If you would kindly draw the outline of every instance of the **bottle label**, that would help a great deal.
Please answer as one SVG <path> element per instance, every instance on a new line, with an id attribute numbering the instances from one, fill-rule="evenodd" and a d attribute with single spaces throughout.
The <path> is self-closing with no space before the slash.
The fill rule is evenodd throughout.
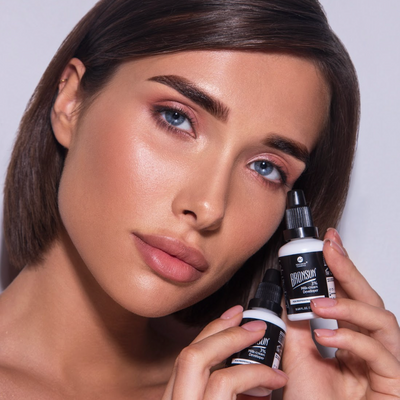
<path id="1" fill-rule="evenodd" d="M 313 299 L 323 297 L 336 297 L 334 281 L 333 275 L 326 264 L 322 251 L 316 252 L 296 254 L 278 258 L 280 264 L 287 311 L 288 314 L 296 314 L 308 312 L 312 312 L 310 302 Z"/>
<path id="2" fill-rule="evenodd" d="M 273 368 L 279 368 L 281 358 L 285 339 L 285 331 L 276 325 L 265 321 L 268 324 L 263 338 L 253 345 L 233 355 L 229 365 L 246 364 L 257 363 L 266 365 Z M 241 324 L 248 322 L 255 320 L 251 318 L 244 318 Z"/>
<path id="3" fill-rule="evenodd" d="M 333 275 L 328 266 L 327 267 L 325 263 L 325 269 L 326 281 L 328 290 L 329 298 L 336 298 L 336 292 L 334 279 Z"/>

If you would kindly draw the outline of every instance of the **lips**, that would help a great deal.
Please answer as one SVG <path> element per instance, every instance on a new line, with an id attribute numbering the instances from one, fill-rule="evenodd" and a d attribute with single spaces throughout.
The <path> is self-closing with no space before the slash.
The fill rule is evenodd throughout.
<path id="1" fill-rule="evenodd" d="M 177 282 L 191 282 L 199 279 L 209 267 L 208 263 L 202 253 L 198 250 L 192 247 L 186 245 L 181 241 L 171 237 L 154 235 L 146 235 L 135 233 L 133 235 L 136 246 L 146 264 L 155 272 L 162 277 Z"/>

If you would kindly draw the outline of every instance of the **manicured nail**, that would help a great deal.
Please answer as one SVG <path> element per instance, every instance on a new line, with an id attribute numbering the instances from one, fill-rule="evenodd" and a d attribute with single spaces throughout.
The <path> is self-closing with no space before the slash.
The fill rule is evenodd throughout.
<path id="1" fill-rule="evenodd" d="M 242 325 L 242 328 L 249 331 L 259 331 L 264 330 L 265 332 L 267 325 L 266 327 L 266 323 L 263 321 L 258 320 L 256 321 L 252 321 Z"/>
<path id="2" fill-rule="evenodd" d="M 279 375 L 280 375 L 286 378 L 287 379 L 288 379 L 288 375 L 281 370 L 273 368 L 273 371 Z"/>
<path id="3" fill-rule="evenodd" d="M 322 337 L 331 337 L 337 334 L 335 330 L 325 329 L 315 329 L 314 332 L 315 336 L 319 338 Z"/>
<path id="4" fill-rule="evenodd" d="M 346 257 L 348 257 L 348 255 L 346 251 L 341 245 L 336 242 L 329 239 L 326 239 L 324 242 L 326 243 L 337 252 L 342 255 Z"/>
<path id="5" fill-rule="evenodd" d="M 327 308 L 335 306 L 337 304 L 337 300 L 332 298 L 317 298 L 311 300 L 313 306 L 317 308 Z"/>
<path id="6" fill-rule="evenodd" d="M 327 231 L 331 231 L 333 233 L 335 240 L 339 245 L 343 246 L 343 243 L 341 238 L 338 232 L 335 228 L 328 228 Z"/>
<path id="7" fill-rule="evenodd" d="M 224 312 L 220 317 L 222 319 L 230 319 L 232 318 L 243 311 L 243 307 L 241 305 L 237 305 L 233 307 Z"/>

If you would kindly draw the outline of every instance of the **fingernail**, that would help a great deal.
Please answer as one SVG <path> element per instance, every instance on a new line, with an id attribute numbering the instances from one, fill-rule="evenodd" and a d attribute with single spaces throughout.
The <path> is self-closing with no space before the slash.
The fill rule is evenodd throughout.
<path id="1" fill-rule="evenodd" d="M 266 327 L 266 323 L 263 321 L 258 320 L 256 321 L 252 321 L 242 325 L 242 328 L 249 331 L 259 331 L 264 330 L 265 332 L 267 325 Z"/>
<path id="2" fill-rule="evenodd" d="M 320 337 L 331 337 L 337 334 L 335 330 L 325 329 L 315 329 L 314 332 L 315 336 Z"/>
<path id="3" fill-rule="evenodd" d="M 282 371 L 283 370 L 273 368 L 273 371 L 279 375 L 283 376 L 284 378 L 288 379 L 288 375 Z"/>
<path id="4" fill-rule="evenodd" d="M 237 305 L 233 307 L 224 312 L 220 317 L 222 319 L 230 319 L 232 318 L 243 311 L 243 307 L 241 305 Z"/>
<path id="5" fill-rule="evenodd" d="M 315 299 L 312 299 L 311 301 L 313 306 L 317 308 L 327 308 L 335 306 L 337 304 L 337 300 L 332 298 L 319 298 Z"/>
<path id="6" fill-rule="evenodd" d="M 327 231 L 332 231 L 336 242 L 340 245 L 343 246 L 343 243 L 338 231 L 334 228 L 328 228 Z"/>
<path id="7" fill-rule="evenodd" d="M 242 394 L 245 395 L 246 398 L 251 398 L 251 399 L 260 397 L 264 398 L 272 393 L 272 390 L 264 387 L 257 387 L 243 392 Z M 249 396 L 251 397 L 246 397 Z"/>
<path id="8" fill-rule="evenodd" d="M 326 239 L 324 242 L 326 243 L 337 252 L 342 255 L 346 257 L 348 257 L 348 255 L 346 251 L 341 245 L 336 242 L 329 239 Z"/>

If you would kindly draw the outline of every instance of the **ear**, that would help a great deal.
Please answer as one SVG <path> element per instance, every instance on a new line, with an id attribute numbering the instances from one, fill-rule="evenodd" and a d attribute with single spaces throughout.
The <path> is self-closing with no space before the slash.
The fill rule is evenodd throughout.
<path id="1" fill-rule="evenodd" d="M 72 58 L 64 70 L 59 83 L 59 91 L 51 112 L 51 122 L 54 134 L 59 143 L 66 148 L 69 148 L 75 129 L 76 123 L 78 116 L 77 110 L 81 101 L 79 94 L 79 89 L 82 78 L 85 72 L 85 66 L 78 58 Z"/>

